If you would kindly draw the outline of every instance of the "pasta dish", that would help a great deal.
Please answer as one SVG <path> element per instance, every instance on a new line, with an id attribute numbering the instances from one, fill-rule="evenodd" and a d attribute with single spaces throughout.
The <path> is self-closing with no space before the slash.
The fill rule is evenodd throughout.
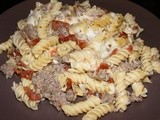
<path id="1" fill-rule="evenodd" d="M 95 5 L 92 6 L 87 0 L 81 3 L 77 1 L 74 5 L 63 4 L 56 0 L 51 0 L 50 2 L 45 4 L 37 2 L 35 7 L 25 19 L 22 19 L 17 22 L 17 30 L 11 35 L 7 41 L 0 43 L 0 53 L 6 52 L 7 57 L 7 61 L 0 66 L 0 71 L 5 75 L 6 79 L 10 79 L 15 74 L 19 76 L 20 82 L 13 81 L 12 89 L 18 101 L 22 102 L 29 108 L 33 110 L 37 110 L 40 103 L 46 100 L 58 110 L 56 111 L 63 111 L 68 116 L 76 116 L 80 114 L 84 114 L 82 120 L 96 120 L 106 114 L 114 112 L 125 112 L 130 104 L 134 102 L 140 102 L 147 97 L 148 90 L 145 85 L 147 83 L 153 83 L 149 77 L 155 73 L 160 73 L 160 57 L 159 50 L 155 47 L 150 47 L 145 44 L 143 39 L 138 36 L 144 30 L 136 21 L 135 16 L 129 13 L 123 14 L 105 10 Z"/>

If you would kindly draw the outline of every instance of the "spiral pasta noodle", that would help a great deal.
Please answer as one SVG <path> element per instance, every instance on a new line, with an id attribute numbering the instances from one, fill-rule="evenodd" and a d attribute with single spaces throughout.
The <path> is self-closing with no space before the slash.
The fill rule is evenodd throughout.
<path id="1" fill-rule="evenodd" d="M 21 78 L 21 83 L 23 87 L 27 86 L 31 89 L 33 90 L 34 89 L 34 85 L 33 85 L 31 80 L 25 78 Z"/>
<path id="2" fill-rule="evenodd" d="M 17 22 L 17 30 L 11 35 L 7 41 L 0 44 L 0 55 L 3 51 L 6 53 L 6 57 L 1 62 L 6 59 L 7 59 L 0 67 L 0 71 L 5 75 L 6 79 L 12 78 L 15 73 L 20 79 L 20 83 L 13 82 L 12 90 L 13 90 L 18 101 L 20 101 L 32 110 L 38 110 L 38 105 L 42 100 L 46 100 L 55 107 L 58 111 L 62 111 L 66 116 L 75 116 L 84 113 L 82 120 L 96 120 L 108 113 L 117 112 L 125 112 L 130 104 L 133 102 L 139 102 L 146 98 L 149 91 L 145 85 L 153 82 L 151 76 L 155 73 L 160 73 L 160 57 L 159 50 L 155 47 L 150 47 L 144 44 L 145 40 L 139 38 L 139 34 L 144 30 L 138 24 L 132 14 L 128 13 L 124 15 L 123 14 L 105 10 L 99 7 L 90 5 L 89 1 L 87 0 L 81 3 L 78 1 L 73 5 L 64 5 L 56 0 L 50 0 L 49 3 L 44 4 L 40 2 L 36 2 L 35 8 L 31 11 L 27 17 Z"/>
<path id="3" fill-rule="evenodd" d="M 152 73 L 153 69 L 153 67 L 151 61 L 151 49 L 149 47 L 145 46 L 144 46 L 142 50 L 141 61 L 142 61 L 142 65 L 143 65 L 142 69 L 150 73 Z"/>
<path id="4" fill-rule="evenodd" d="M 30 53 L 22 56 L 21 61 L 26 65 L 27 65 L 32 62 L 35 58 L 35 57 L 32 53 L 31 51 Z"/>
<path id="5" fill-rule="evenodd" d="M 37 28 L 38 35 L 40 38 L 44 38 L 48 36 L 48 31 L 47 33 L 48 29 L 47 31 L 49 25 L 52 21 L 53 19 L 53 15 L 51 14 L 55 13 L 55 12 L 60 10 L 62 6 L 62 3 L 61 2 L 58 2 L 54 3 L 51 10 L 49 11 L 51 12 L 49 12 L 42 17 L 38 23 Z"/>
<path id="6" fill-rule="evenodd" d="M 145 77 L 146 77 L 148 73 L 138 68 L 137 69 L 130 71 L 132 72 L 126 73 L 125 79 L 124 77 L 125 81 L 125 84 L 128 86 L 135 82 L 137 82 L 141 80 Z"/>
<path id="7" fill-rule="evenodd" d="M 160 73 L 160 61 L 152 61 L 153 69 L 158 73 Z"/>
<path id="8" fill-rule="evenodd" d="M 24 19 L 20 19 L 22 20 L 18 21 L 17 25 L 20 30 L 23 30 L 27 24 L 25 20 Z"/>
<path id="9" fill-rule="evenodd" d="M 73 50 L 77 50 L 80 49 L 76 44 L 76 42 L 72 41 L 68 41 L 61 44 L 58 44 L 57 47 L 57 53 L 61 56 L 63 56 L 69 53 Z"/>
<path id="10" fill-rule="evenodd" d="M 13 43 L 16 47 L 18 50 L 19 48 L 19 50 L 21 54 L 21 55 L 25 55 L 30 53 L 31 49 L 28 44 L 27 44 L 25 39 L 23 38 L 22 37 L 20 33 L 20 31 L 16 31 L 12 37 L 13 41 Z"/>
<path id="11" fill-rule="evenodd" d="M 44 51 L 57 44 L 58 44 L 58 37 L 56 36 L 51 36 L 47 37 L 41 40 L 32 48 L 32 52 L 37 59 Z"/>
<path id="12" fill-rule="evenodd" d="M 118 111 L 124 112 L 127 108 L 127 107 L 130 103 L 128 94 L 127 93 L 127 89 L 126 91 L 127 86 L 128 85 L 126 85 L 124 80 L 125 76 L 126 73 L 124 72 L 118 72 L 114 74 L 114 78 L 116 86 L 116 92 L 117 96 L 115 104 L 115 108 L 116 106 L 115 110 Z"/>
<path id="13" fill-rule="evenodd" d="M 66 115 L 71 116 L 75 116 L 84 112 L 86 113 L 86 112 L 90 110 L 94 107 L 100 104 L 101 102 L 101 101 L 98 97 L 94 96 L 92 96 L 85 101 L 76 103 L 77 104 L 67 105 L 63 105 L 62 108 L 63 112 L 64 111 Z"/>
<path id="14" fill-rule="evenodd" d="M 4 51 L 8 50 L 9 48 L 13 47 L 13 41 L 10 39 L 8 40 L 7 41 L 0 44 L 0 54 Z"/>
<path id="15" fill-rule="evenodd" d="M 131 85 L 134 93 L 137 97 L 138 96 L 147 97 L 147 92 L 148 92 L 146 88 L 144 86 L 142 82 L 136 82 Z"/>
<path id="16" fill-rule="evenodd" d="M 109 92 L 111 89 L 110 90 L 111 86 L 106 82 L 101 82 L 94 79 L 90 77 L 86 74 L 84 73 L 85 74 L 72 73 L 66 72 L 64 73 L 67 79 L 67 77 L 70 78 L 74 83 L 85 84 L 86 84 L 85 86 L 87 87 L 85 88 L 91 89 L 89 90 L 100 92 L 98 93 Z"/>
<path id="17" fill-rule="evenodd" d="M 139 59 L 140 55 L 140 53 L 136 51 L 132 52 L 129 56 L 129 62 L 133 62 Z"/>
<path id="18" fill-rule="evenodd" d="M 115 55 L 113 55 L 105 60 L 112 65 L 119 65 L 122 61 L 126 60 L 127 57 L 128 59 L 129 54 L 130 54 L 128 50 L 125 49 L 119 50 L 118 51 Z"/>
<path id="19" fill-rule="evenodd" d="M 28 66 L 31 70 L 36 71 L 40 70 L 41 69 L 45 66 L 50 62 L 51 62 L 51 58 L 52 59 L 50 51 L 48 51 L 50 50 L 46 51 L 36 59 L 35 59 L 31 62 L 28 64 Z"/>
<path id="20" fill-rule="evenodd" d="M 97 118 L 99 118 L 105 115 L 106 114 L 110 113 L 108 112 L 113 112 L 114 108 L 115 107 L 111 104 L 107 103 L 103 103 L 97 106 L 93 109 L 88 112 L 87 113 L 87 114 L 83 116 L 82 120 L 97 120 Z"/>
<path id="21" fill-rule="evenodd" d="M 90 50 L 91 49 L 85 49 L 83 50 L 77 51 L 73 53 L 70 54 L 70 57 L 69 62 L 71 63 L 71 67 L 81 72 L 95 70 L 97 69 L 99 65 L 102 61 L 99 57 L 95 52 Z"/>
<path id="22" fill-rule="evenodd" d="M 34 110 L 37 110 L 38 108 L 38 103 L 41 101 L 36 100 L 38 101 L 33 101 L 29 99 L 28 95 L 25 93 L 24 88 L 26 86 L 27 86 L 31 89 L 33 89 L 33 87 L 29 81 L 30 80 L 22 79 L 22 84 L 21 82 L 18 84 L 17 85 L 14 81 L 12 88 L 12 89 L 15 93 L 16 98 L 20 101 L 24 102 L 26 106 Z"/>

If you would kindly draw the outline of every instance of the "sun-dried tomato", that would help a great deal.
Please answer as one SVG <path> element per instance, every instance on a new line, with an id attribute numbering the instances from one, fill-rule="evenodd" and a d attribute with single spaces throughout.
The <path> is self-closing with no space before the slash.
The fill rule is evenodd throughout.
<path id="1" fill-rule="evenodd" d="M 87 89 L 87 95 L 94 95 L 95 93 L 95 92 L 89 89 Z"/>
<path id="2" fill-rule="evenodd" d="M 40 40 L 41 39 L 37 38 L 32 40 L 31 40 L 28 42 L 29 46 L 33 46 L 32 47 L 36 45 Z"/>
<path id="3" fill-rule="evenodd" d="M 19 66 L 26 68 L 26 64 L 21 61 L 20 61 L 16 64 Z"/>
<path id="4" fill-rule="evenodd" d="M 32 78 L 33 72 L 32 70 L 24 70 L 26 71 L 22 71 L 20 75 L 21 78 L 25 78 L 30 80 Z"/>
<path id="5" fill-rule="evenodd" d="M 116 54 L 118 50 L 116 47 L 111 53 L 110 56 L 111 54 L 111 56 Z"/>
<path id="6" fill-rule="evenodd" d="M 73 41 L 76 42 L 77 45 L 82 49 L 86 47 L 87 46 L 87 42 L 85 40 L 81 40 L 77 39 L 75 35 L 73 34 L 71 34 L 67 36 L 61 35 L 59 37 L 59 42 L 61 43 L 69 41 Z"/>
<path id="7" fill-rule="evenodd" d="M 86 47 L 88 43 L 84 40 L 78 40 L 77 39 L 76 44 L 82 49 Z"/>
<path id="8" fill-rule="evenodd" d="M 120 33 L 119 36 L 120 37 L 127 38 L 128 37 L 126 33 L 124 31 Z"/>
<path id="9" fill-rule="evenodd" d="M 35 101 L 40 100 L 41 99 L 41 95 L 32 91 L 28 86 L 26 86 L 23 88 L 25 92 L 26 93 L 30 100 Z"/>
<path id="10" fill-rule="evenodd" d="M 129 52 L 132 52 L 133 51 L 133 47 L 134 46 L 130 45 L 126 48 Z"/>
<path id="11" fill-rule="evenodd" d="M 25 78 L 30 80 L 32 78 L 33 72 L 32 70 L 21 70 L 14 68 L 13 69 L 17 75 L 18 74 L 21 78 Z"/>
<path id="12" fill-rule="evenodd" d="M 106 63 L 101 63 L 97 69 L 96 72 L 97 72 L 101 69 L 108 69 L 109 67 L 110 66 Z"/>
<path id="13" fill-rule="evenodd" d="M 111 78 L 109 78 L 107 82 L 110 83 L 114 83 L 114 80 Z"/>
<path id="14" fill-rule="evenodd" d="M 67 91 L 68 90 L 72 88 L 72 80 L 69 78 L 67 78 L 67 84 L 66 82 L 67 87 Z"/>

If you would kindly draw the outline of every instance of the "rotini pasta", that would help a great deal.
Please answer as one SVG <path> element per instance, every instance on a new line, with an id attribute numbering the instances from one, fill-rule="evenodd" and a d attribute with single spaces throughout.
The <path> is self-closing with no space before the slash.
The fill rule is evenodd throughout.
<path id="1" fill-rule="evenodd" d="M 37 27 L 39 28 L 37 28 L 38 34 L 38 35 L 40 38 L 44 38 L 48 36 L 48 32 L 47 34 L 48 29 L 47 31 L 49 25 L 52 21 L 54 17 L 52 14 L 60 10 L 62 6 L 62 3 L 60 2 L 56 2 L 55 4 L 54 2 L 54 6 L 53 4 L 51 11 L 50 9 L 49 13 L 45 14 L 40 20 L 38 23 Z"/>
<path id="2" fill-rule="evenodd" d="M 107 59 L 105 60 L 112 65 L 118 65 L 123 61 L 127 59 L 129 55 L 130 54 L 128 50 L 124 49 L 121 50 L 120 50 L 114 55 L 113 55 Z"/>
<path id="3" fill-rule="evenodd" d="M 88 112 L 87 113 L 82 119 L 83 120 L 98 120 L 96 119 L 102 117 L 100 116 L 105 116 L 103 115 L 110 113 L 108 112 L 113 112 L 114 108 L 115 107 L 111 104 L 107 103 L 103 103 L 97 106 L 93 109 Z"/>
<path id="4" fill-rule="evenodd" d="M 33 54 L 32 53 L 31 51 L 30 53 L 22 56 L 21 61 L 26 65 L 27 65 L 32 62 L 35 58 Z"/>
<path id="5" fill-rule="evenodd" d="M 24 87 L 26 86 L 30 88 L 31 89 L 33 89 L 33 87 L 29 81 L 30 80 L 22 79 L 22 83 L 16 84 L 14 81 L 12 88 L 15 93 L 16 98 L 20 101 L 23 101 L 27 107 L 32 108 L 30 109 L 37 110 L 38 108 L 38 103 L 41 101 L 34 101 L 30 100 L 30 99 L 26 93 L 25 92 Z"/>
<path id="6" fill-rule="evenodd" d="M 137 97 L 138 96 L 147 97 L 147 93 L 148 91 L 147 90 L 142 83 L 143 82 L 136 82 L 132 84 L 132 87 L 133 91 Z"/>
<path id="7" fill-rule="evenodd" d="M 153 69 L 158 73 L 160 73 L 160 61 L 152 61 Z"/>
<path id="8" fill-rule="evenodd" d="M 79 46 L 76 45 L 76 42 L 72 41 L 67 41 L 69 42 L 65 42 L 61 44 L 58 44 L 57 47 L 57 53 L 61 56 L 63 56 L 71 52 L 71 51 L 80 49 Z"/>
<path id="9" fill-rule="evenodd" d="M 150 73 L 151 74 L 152 74 L 153 68 L 151 61 L 151 49 L 149 47 L 145 46 L 144 46 L 142 50 L 141 61 L 142 61 L 142 65 L 143 65 L 142 69 Z"/>
<path id="10" fill-rule="evenodd" d="M 51 57 L 52 59 L 50 51 L 45 51 L 45 52 L 36 59 L 35 59 L 31 62 L 28 64 L 28 66 L 31 70 L 36 71 L 41 69 L 45 66 L 50 62 L 51 62 Z"/>
<path id="11" fill-rule="evenodd" d="M 139 59 L 140 55 L 139 52 L 133 51 L 135 52 L 132 52 L 129 56 L 129 62 L 133 62 Z"/>
<path id="12" fill-rule="evenodd" d="M 58 44 L 58 37 L 56 36 L 51 36 L 47 37 L 41 40 L 32 48 L 32 52 L 37 59 L 44 51 L 49 49 L 51 47 L 57 44 Z"/>
<path id="13" fill-rule="evenodd" d="M 25 20 L 23 19 L 19 21 L 18 21 L 17 25 L 20 30 L 23 30 L 26 26 L 27 24 Z"/>
<path id="14" fill-rule="evenodd" d="M 129 97 L 127 93 L 127 89 L 126 91 L 127 85 L 125 83 L 125 78 L 124 80 L 126 73 L 124 72 L 118 72 L 114 74 L 114 78 L 116 86 L 116 92 L 117 96 L 115 106 L 116 107 L 115 111 L 119 111 L 124 112 L 127 108 L 127 107 L 130 103 Z"/>
<path id="15" fill-rule="evenodd" d="M 13 41 L 11 39 L 7 40 L 7 41 L 0 44 L 0 54 L 4 51 L 5 51 L 11 48 L 12 46 L 13 48 Z"/>
<path id="16" fill-rule="evenodd" d="M 19 83 L 13 82 L 12 90 L 13 90 L 17 100 L 23 102 L 28 107 L 34 110 L 38 110 L 38 105 L 42 100 L 46 100 L 51 104 L 59 111 L 63 111 L 68 116 L 84 115 L 82 120 L 96 120 L 108 113 L 117 112 L 125 112 L 128 106 L 133 102 L 139 102 L 146 98 L 149 91 L 145 85 L 145 84 L 152 83 L 152 77 L 149 77 L 155 72 L 160 73 L 160 57 L 159 50 L 155 47 L 146 46 L 143 39 L 139 38 L 139 34 L 144 30 L 138 24 L 132 14 L 128 13 L 124 15 L 120 13 L 110 12 L 104 10 L 99 7 L 90 5 L 88 0 L 81 3 L 77 2 L 73 5 L 64 5 L 56 0 L 50 0 L 50 2 L 45 4 L 38 2 L 36 4 L 35 9 L 31 10 L 27 18 L 21 19 L 17 24 L 17 30 L 11 35 L 7 41 L 0 44 L 0 54 L 4 51 L 7 55 L 7 59 L 5 63 L 0 66 L 0 71 L 5 75 L 7 79 L 12 77 L 15 73 L 21 79 Z"/>
<path id="17" fill-rule="evenodd" d="M 99 93 L 108 92 L 111 90 L 111 87 L 108 83 L 104 82 L 100 82 L 90 77 L 86 74 L 84 73 L 85 74 L 81 74 L 73 73 L 66 72 L 64 73 L 66 77 L 66 78 L 70 78 L 75 84 L 85 84 L 85 87 L 93 91 L 98 91 Z"/>
<path id="18" fill-rule="evenodd" d="M 132 71 L 126 74 L 125 79 L 125 84 L 128 86 L 133 83 L 135 82 L 139 82 L 141 80 L 145 77 L 146 77 L 148 73 L 140 69 L 135 69 L 137 70 L 132 70 Z"/>
<path id="19" fill-rule="evenodd" d="M 22 37 L 20 33 L 20 31 L 16 31 L 12 37 L 13 40 L 13 44 L 16 46 L 17 50 L 18 48 L 19 50 L 21 54 L 21 55 L 25 55 L 29 53 L 30 53 L 31 49 L 28 44 L 27 44 L 25 39 L 23 38 Z"/>
<path id="20" fill-rule="evenodd" d="M 102 61 L 97 55 L 95 52 L 88 49 L 83 49 L 85 50 L 77 51 L 75 52 L 70 54 L 70 57 L 69 62 L 71 63 L 71 67 L 78 70 L 78 71 L 82 72 L 87 71 L 96 70 L 99 65 Z"/>
<path id="21" fill-rule="evenodd" d="M 101 102 L 101 101 L 98 97 L 94 96 L 92 96 L 85 101 L 76 103 L 77 104 L 69 105 L 63 105 L 62 108 L 66 115 L 71 116 L 75 116 L 84 112 L 86 113 L 86 112 L 90 110 L 94 107 L 100 104 Z"/>

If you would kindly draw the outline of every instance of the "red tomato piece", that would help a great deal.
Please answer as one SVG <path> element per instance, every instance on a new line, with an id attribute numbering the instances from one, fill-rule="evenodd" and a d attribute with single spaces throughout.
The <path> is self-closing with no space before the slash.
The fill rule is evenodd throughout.
<path id="1" fill-rule="evenodd" d="M 29 98 L 30 100 L 35 101 L 42 99 L 41 98 L 40 94 L 34 92 L 27 86 L 23 88 L 25 92 Z"/>
<path id="2" fill-rule="evenodd" d="M 17 75 L 18 74 L 21 78 L 25 78 L 30 80 L 32 78 L 33 72 L 32 70 L 21 70 L 14 68 L 13 69 Z"/>
<path id="3" fill-rule="evenodd" d="M 20 76 L 21 78 L 25 78 L 31 80 L 33 73 L 33 71 L 31 70 L 24 70 L 26 71 L 21 71 Z"/>
<path id="4" fill-rule="evenodd" d="M 109 67 L 109 65 L 105 63 L 101 63 L 97 69 L 96 72 L 97 72 L 101 69 L 108 69 Z"/>
<path id="5" fill-rule="evenodd" d="M 127 37 L 127 35 L 124 31 L 120 33 L 119 36 L 120 37 L 128 38 Z"/>
<path id="6" fill-rule="evenodd" d="M 69 78 L 67 78 L 67 84 L 66 82 L 67 87 L 67 91 L 68 90 L 72 88 L 72 80 Z"/>
<path id="7" fill-rule="evenodd" d="M 14 52 L 16 56 L 20 56 L 21 57 L 22 56 L 19 50 L 15 50 Z"/>
<path id="8" fill-rule="evenodd" d="M 111 53 L 110 56 L 111 54 L 111 56 L 116 54 L 118 50 L 116 47 Z"/>
<path id="9" fill-rule="evenodd" d="M 77 40 L 76 43 L 81 49 L 85 48 L 87 46 L 87 42 L 84 40 Z"/>
<path id="10" fill-rule="evenodd" d="M 89 89 L 87 89 L 87 95 L 94 95 L 95 93 Z"/>
<path id="11" fill-rule="evenodd" d="M 108 81 L 108 83 L 114 83 L 114 80 L 111 78 L 109 78 Z"/>
<path id="12" fill-rule="evenodd" d="M 99 67 L 101 69 L 108 69 L 109 67 L 110 66 L 106 63 L 101 63 Z"/>
<path id="13" fill-rule="evenodd" d="M 71 34 L 67 36 L 61 35 L 59 37 L 59 42 L 61 43 L 69 41 L 69 40 L 77 42 L 75 41 L 77 41 L 77 37 L 76 39 L 75 35 Z"/>
<path id="14" fill-rule="evenodd" d="M 23 61 L 20 61 L 16 64 L 19 66 L 27 68 L 26 67 L 25 63 L 21 62 Z"/>
<path id="15" fill-rule="evenodd" d="M 133 51 L 133 46 L 131 45 L 129 45 L 127 49 L 130 53 L 131 52 Z"/>
<path id="16" fill-rule="evenodd" d="M 29 46 L 33 46 L 32 47 L 36 45 L 40 40 L 41 39 L 37 38 L 33 40 L 31 40 L 28 42 Z"/>

